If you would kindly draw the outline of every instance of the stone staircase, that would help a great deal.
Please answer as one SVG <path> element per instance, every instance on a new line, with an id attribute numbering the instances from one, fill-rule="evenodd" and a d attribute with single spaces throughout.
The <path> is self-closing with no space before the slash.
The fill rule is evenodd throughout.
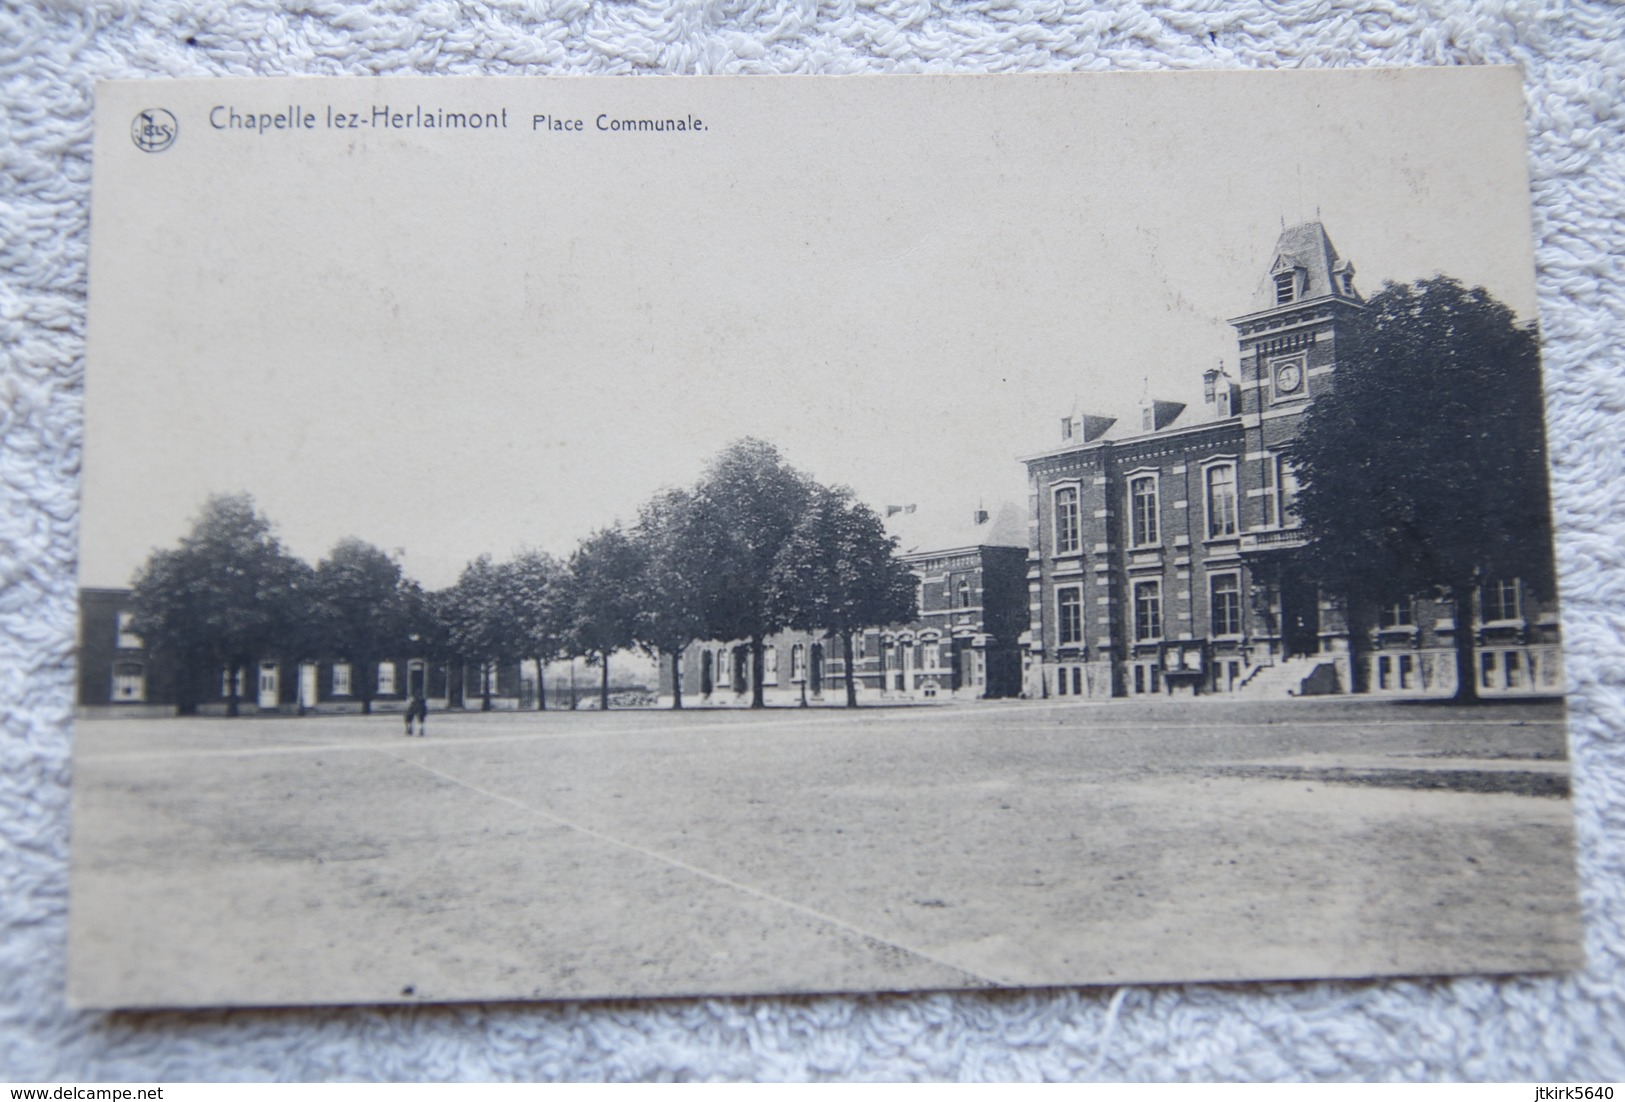
<path id="1" fill-rule="evenodd" d="M 1303 695 L 1303 684 L 1320 666 L 1332 664 L 1325 656 L 1300 656 L 1273 664 L 1255 667 L 1231 695 L 1260 699 L 1278 699 Z"/>

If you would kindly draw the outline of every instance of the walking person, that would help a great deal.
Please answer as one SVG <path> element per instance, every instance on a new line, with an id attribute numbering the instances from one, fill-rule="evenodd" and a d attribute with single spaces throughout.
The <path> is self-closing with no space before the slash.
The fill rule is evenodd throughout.
<path id="1" fill-rule="evenodd" d="M 417 723 L 419 737 L 426 737 L 426 724 L 428 709 L 426 699 L 414 692 L 408 701 L 405 713 L 405 736 L 410 738 L 413 734 L 414 719 Z"/>

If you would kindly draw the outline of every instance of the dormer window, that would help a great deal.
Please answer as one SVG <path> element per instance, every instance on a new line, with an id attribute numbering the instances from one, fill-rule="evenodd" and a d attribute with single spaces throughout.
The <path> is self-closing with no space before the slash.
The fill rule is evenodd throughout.
<path id="1" fill-rule="evenodd" d="M 1291 303 L 1296 299 L 1296 273 L 1292 270 L 1278 272 L 1274 277 L 1276 301 L 1277 305 Z"/>

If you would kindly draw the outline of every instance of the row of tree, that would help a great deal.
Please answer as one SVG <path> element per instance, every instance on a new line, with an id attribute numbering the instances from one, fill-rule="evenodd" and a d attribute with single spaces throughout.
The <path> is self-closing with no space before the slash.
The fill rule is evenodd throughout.
<path id="1" fill-rule="evenodd" d="M 195 709 L 196 670 L 245 669 L 263 656 L 351 662 L 365 671 L 354 687 L 364 711 L 370 711 L 375 685 L 369 674 L 381 660 L 410 657 L 490 668 L 530 659 L 541 670 L 554 659 L 584 657 L 601 670 L 601 706 L 608 709 L 610 655 L 634 646 L 671 663 L 674 707 L 682 707 L 680 670 L 683 651 L 696 639 L 748 639 L 751 652 L 752 707 L 761 707 L 765 638 L 788 627 L 839 638 L 848 671 L 853 667 L 852 635 L 866 628 L 907 622 L 915 617 L 915 581 L 878 516 L 845 488 L 825 486 L 787 464 L 771 444 L 746 438 L 723 450 L 693 488 L 663 490 L 642 507 L 633 525 L 604 528 L 583 539 L 567 560 L 530 550 L 502 563 L 483 555 L 467 565 L 455 585 L 430 593 L 404 575 L 395 557 L 359 539 L 344 539 L 313 567 L 287 552 L 247 494 L 211 497 L 179 547 L 155 552 L 133 580 L 131 628 L 182 672 L 178 687 L 182 711 Z M 236 678 L 230 678 L 228 712 L 238 714 Z M 491 681 L 482 677 L 482 707 L 490 708 Z M 855 684 L 846 677 L 847 705 L 856 706 Z M 546 709 L 546 693 L 538 683 L 537 707 Z"/>

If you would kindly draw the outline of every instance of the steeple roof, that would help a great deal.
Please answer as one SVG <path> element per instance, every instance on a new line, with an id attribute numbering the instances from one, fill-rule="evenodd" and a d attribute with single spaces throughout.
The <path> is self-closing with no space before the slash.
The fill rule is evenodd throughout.
<path id="1" fill-rule="evenodd" d="M 1339 257 L 1321 222 L 1315 219 L 1285 228 L 1278 239 L 1268 267 L 1251 304 L 1250 313 L 1280 306 L 1277 276 L 1287 272 L 1297 272 L 1297 278 L 1292 301 L 1305 301 L 1328 297 L 1335 297 L 1357 302 L 1363 300 L 1353 285 L 1354 265 Z"/>

